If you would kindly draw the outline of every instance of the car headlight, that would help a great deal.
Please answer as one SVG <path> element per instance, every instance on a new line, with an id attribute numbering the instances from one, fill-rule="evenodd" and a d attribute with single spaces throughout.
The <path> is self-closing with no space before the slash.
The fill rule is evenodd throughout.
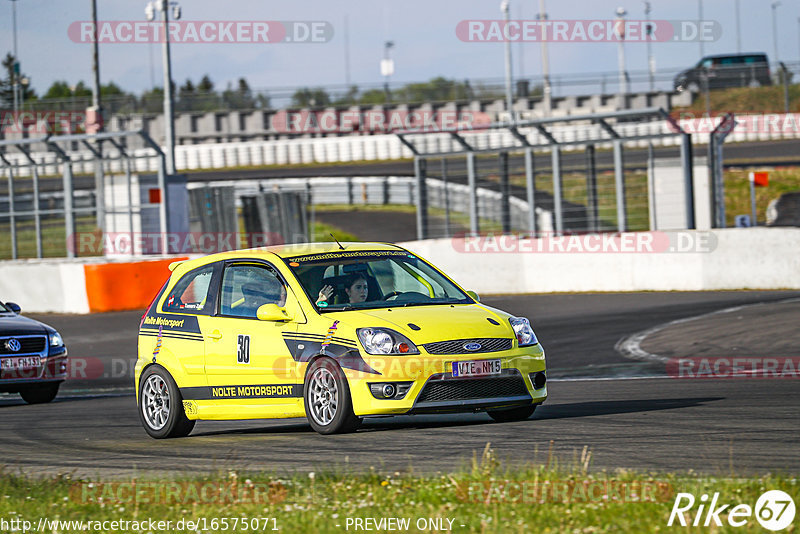
<path id="1" fill-rule="evenodd" d="M 64 343 L 62 338 L 58 332 L 54 332 L 50 334 L 50 346 L 53 347 L 59 347 L 64 346 Z"/>
<path id="2" fill-rule="evenodd" d="M 534 332 L 531 327 L 528 319 L 521 317 L 511 317 L 509 320 L 512 327 L 515 333 L 519 347 L 534 345 L 538 343 L 538 341 Z"/>
<path id="3" fill-rule="evenodd" d="M 393 330 L 385 328 L 360 328 L 355 331 L 361 343 L 367 353 L 375 355 L 394 355 L 419 354 L 419 350 L 408 338 Z"/>

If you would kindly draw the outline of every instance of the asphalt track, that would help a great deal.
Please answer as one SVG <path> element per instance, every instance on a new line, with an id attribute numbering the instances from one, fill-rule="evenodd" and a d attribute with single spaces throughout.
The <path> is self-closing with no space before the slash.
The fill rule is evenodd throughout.
<path id="1" fill-rule="evenodd" d="M 678 350 L 668 342 L 679 337 L 682 350 L 694 343 L 703 354 L 714 353 L 704 345 L 704 331 L 757 331 L 759 343 L 751 347 L 752 354 L 774 354 L 769 339 L 779 340 L 779 350 L 797 345 L 800 306 L 781 307 L 786 299 L 799 297 L 799 292 L 752 292 L 531 295 L 486 297 L 484 303 L 530 317 L 548 355 L 550 399 L 527 421 L 499 424 L 482 414 L 401 417 L 369 420 L 355 435 L 319 436 L 301 419 L 262 421 L 199 422 L 189 438 L 157 441 L 148 437 L 140 427 L 131 391 L 133 382 L 124 367 L 134 360 L 139 313 L 131 312 L 78 316 L 55 315 L 37 316 L 61 330 L 74 360 L 96 358 L 104 374 L 67 382 L 54 404 L 27 406 L 13 396 L 0 396 L 2 465 L 29 473 L 74 473 L 84 476 L 115 477 L 147 472 L 169 477 L 201 471 L 264 470 L 276 473 L 329 469 L 335 466 L 386 471 L 446 472 L 462 468 L 490 442 L 501 458 L 513 463 L 543 463 L 551 452 L 567 465 L 587 446 L 592 452 L 592 468 L 636 468 L 651 471 L 699 471 L 722 475 L 774 472 L 796 473 L 799 469 L 798 380 L 737 379 L 719 380 L 684 380 L 665 377 L 663 364 L 632 361 L 615 350 L 615 344 L 626 336 L 676 320 L 738 306 L 762 303 L 757 312 L 722 314 L 690 323 L 693 339 L 684 335 L 681 324 L 672 324 L 660 334 L 664 344 L 644 343 L 649 351 Z M 728 350 L 719 335 L 710 341 L 720 354 Z"/>

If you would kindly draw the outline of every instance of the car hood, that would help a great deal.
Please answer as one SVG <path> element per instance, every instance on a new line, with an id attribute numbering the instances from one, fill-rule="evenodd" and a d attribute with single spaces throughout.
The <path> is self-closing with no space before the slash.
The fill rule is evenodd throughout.
<path id="1" fill-rule="evenodd" d="M 0 336 L 27 335 L 32 335 L 39 334 L 44 335 L 47 331 L 44 325 L 37 321 L 22 316 L 10 315 L 0 315 Z"/>
<path id="2" fill-rule="evenodd" d="M 514 338 L 515 336 L 508 320 L 509 314 L 479 304 L 461 305 L 451 305 L 416 306 L 329 313 L 325 315 L 355 328 L 368 327 L 379 327 L 390 328 L 401 333 L 418 345 L 439 341 L 482 338 Z M 353 313 L 357 313 L 358 319 L 354 318 Z M 418 329 L 413 328 L 408 324 L 415 325 Z M 493 324 L 490 319 L 498 324 Z"/>

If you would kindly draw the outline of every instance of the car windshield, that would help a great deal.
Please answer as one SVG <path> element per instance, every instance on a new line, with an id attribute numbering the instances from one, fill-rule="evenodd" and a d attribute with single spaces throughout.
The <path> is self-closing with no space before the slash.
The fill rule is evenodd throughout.
<path id="1" fill-rule="evenodd" d="M 0 313 L 11 313 L 11 309 L 10 311 L 1 301 L 0 303 Z"/>
<path id="2" fill-rule="evenodd" d="M 285 261 L 320 312 L 438 304 L 473 303 L 472 299 L 434 268 L 407 251 L 342 251 L 338 252 L 286 258 Z"/>

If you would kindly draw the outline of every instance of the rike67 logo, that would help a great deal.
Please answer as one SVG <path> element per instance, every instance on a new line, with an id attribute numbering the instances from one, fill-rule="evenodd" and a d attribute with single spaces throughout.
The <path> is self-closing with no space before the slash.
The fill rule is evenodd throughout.
<path id="1" fill-rule="evenodd" d="M 791 525 L 794 519 L 796 511 L 795 504 L 791 496 L 780 490 L 770 490 L 762 494 L 755 503 L 755 507 L 741 503 L 737 504 L 725 503 L 721 501 L 719 492 L 715 492 L 709 502 L 709 495 L 703 493 L 698 500 L 691 493 L 677 493 L 668 521 L 667 526 L 721 527 L 725 521 L 732 527 L 739 527 L 747 525 L 754 517 L 763 528 L 772 531 L 781 531 Z"/>

